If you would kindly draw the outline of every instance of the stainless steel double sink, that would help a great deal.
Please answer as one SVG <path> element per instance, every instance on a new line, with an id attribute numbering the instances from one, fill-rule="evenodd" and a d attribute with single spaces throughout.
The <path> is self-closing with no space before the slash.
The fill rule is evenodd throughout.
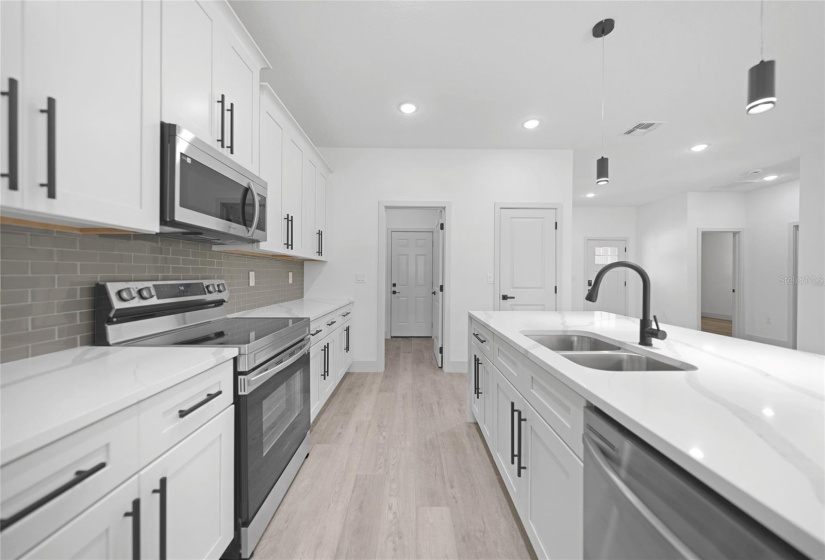
<path id="1" fill-rule="evenodd" d="M 581 366 L 597 370 L 612 371 L 688 371 L 697 369 L 692 365 L 667 358 L 656 358 L 629 349 L 612 340 L 605 340 L 582 333 L 545 333 L 523 332 L 526 337 L 571 361 Z"/>

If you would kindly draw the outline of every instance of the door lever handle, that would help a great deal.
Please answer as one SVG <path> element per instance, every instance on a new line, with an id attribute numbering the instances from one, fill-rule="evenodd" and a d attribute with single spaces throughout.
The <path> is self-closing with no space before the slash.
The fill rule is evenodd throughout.
<path id="1" fill-rule="evenodd" d="M 515 297 L 505 294 L 501 296 L 501 299 L 504 301 L 515 299 L 516 299 Z"/>
<path id="2" fill-rule="evenodd" d="M 392 294 L 394 295 L 396 294 L 400 294 L 400 291 L 392 290 Z"/>

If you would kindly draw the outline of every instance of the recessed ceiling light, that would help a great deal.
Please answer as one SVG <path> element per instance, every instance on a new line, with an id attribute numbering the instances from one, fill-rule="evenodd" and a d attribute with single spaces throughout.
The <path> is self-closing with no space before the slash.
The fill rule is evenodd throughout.
<path id="1" fill-rule="evenodd" d="M 588 198 L 593 198 L 595 195 L 595 193 L 587 193 L 585 196 Z"/>
<path id="2" fill-rule="evenodd" d="M 400 111 L 405 114 L 411 114 L 417 111 L 417 106 L 414 104 L 409 102 L 405 102 L 400 105 L 399 108 Z"/>
<path id="3" fill-rule="evenodd" d="M 526 121 L 525 121 L 522 126 L 526 129 L 534 129 L 538 127 L 540 123 L 540 120 L 536 119 L 530 119 Z"/>
<path id="4" fill-rule="evenodd" d="M 701 152 L 708 148 L 710 144 L 698 144 L 691 147 L 690 150 L 694 152 Z"/>
<path id="5" fill-rule="evenodd" d="M 772 174 L 773 175 L 768 175 L 763 178 L 764 181 L 772 181 L 778 178 L 778 175 Z"/>

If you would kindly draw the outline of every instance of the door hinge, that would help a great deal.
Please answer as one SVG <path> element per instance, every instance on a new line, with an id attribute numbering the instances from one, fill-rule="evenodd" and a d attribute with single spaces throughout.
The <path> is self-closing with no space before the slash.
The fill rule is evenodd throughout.
<path id="1" fill-rule="evenodd" d="M 627 282 L 625 280 L 624 285 L 625 286 L 627 286 Z"/>
<path id="2" fill-rule="evenodd" d="M 440 223 L 440 230 L 444 231 L 445 227 L 444 223 Z"/>
<path id="3" fill-rule="evenodd" d="M 625 254 L 627 252 L 627 248 L 625 246 L 624 250 Z"/>
<path id="4" fill-rule="evenodd" d="M 554 292 L 555 294 L 559 293 L 557 291 L 557 286 L 554 286 Z"/>
<path id="5" fill-rule="evenodd" d="M 554 228 L 556 231 L 558 228 L 558 223 L 556 220 Z"/>
<path id="6" fill-rule="evenodd" d="M 441 345 L 439 348 L 439 355 L 442 355 L 443 353 L 443 348 Z"/>
<path id="7" fill-rule="evenodd" d="M 444 287 L 443 284 L 441 285 L 439 285 L 439 292 L 443 292 L 444 291 Z"/>

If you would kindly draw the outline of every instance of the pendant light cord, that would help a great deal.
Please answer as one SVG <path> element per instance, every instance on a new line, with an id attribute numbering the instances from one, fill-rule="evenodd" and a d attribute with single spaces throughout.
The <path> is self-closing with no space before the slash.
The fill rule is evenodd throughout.
<path id="1" fill-rule="evenodd" d="M 761 0 L 760 7 L 760 60 L 763 61 L 764 59 L 764 0 Z"/>
<path id="2" fill-rule="evenodd" d="M 604 123 L 605 101 L 605 40 L 604 27 L 602 33 L 602 89 L 601 112 L 601 139 L 602 157 L 604 154 Z"/>

